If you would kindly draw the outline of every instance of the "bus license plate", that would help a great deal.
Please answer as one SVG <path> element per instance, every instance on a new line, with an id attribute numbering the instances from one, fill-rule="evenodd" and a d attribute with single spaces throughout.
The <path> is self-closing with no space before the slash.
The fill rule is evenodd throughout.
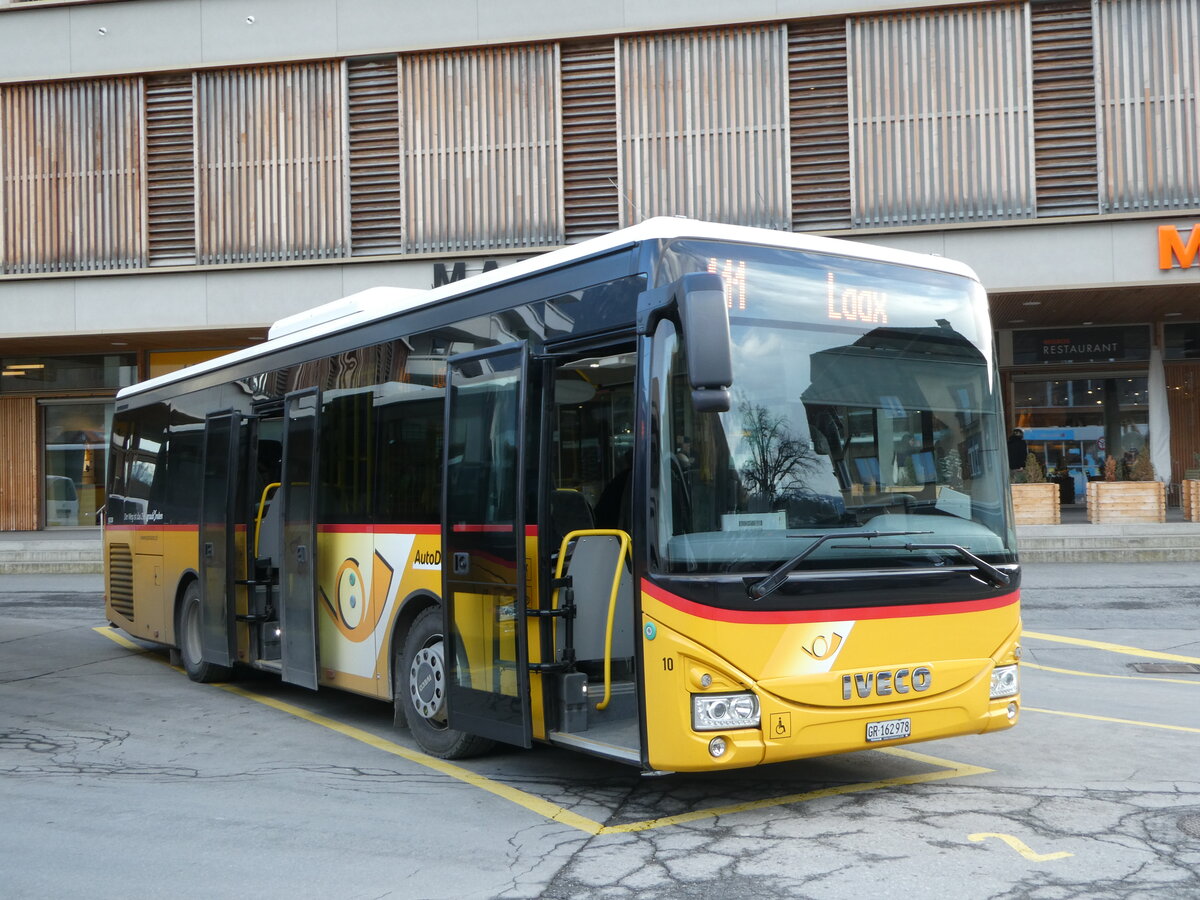
<path id="1" fill-rule="evenodd" d="M 911 736 L 911 718 L 899 718 L 866 723 L 866 742 L 876 742 L 907 738 Z"/>

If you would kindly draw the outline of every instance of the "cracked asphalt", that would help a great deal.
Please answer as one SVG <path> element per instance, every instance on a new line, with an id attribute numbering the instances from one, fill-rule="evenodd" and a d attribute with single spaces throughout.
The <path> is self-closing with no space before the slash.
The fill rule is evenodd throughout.
<path id="1" fill-rule="evenodd" d="M 331 691 L 311 693 L 254 675 L 231 687 L 196 685 L 167 665 L 166 654 L 121 645 L 94 629 L 104 626 L 99 578 L 0 576 L 0 894 L 6 898 L 85 896 L 412 898 L 866 898 L 1200 898 L 1200 673 L 1134 671 L 1135 662 L 1174 666 L 1200 660 L 1200 563 L 1026 566 L 1022 721 L 1009 733 L 906 746 L 907 754 L 874 751 L 720 774 L 642 777 L 627 768 L 550 748 L 507 751 L 441 768 L 420 755 L 405 731 L 394 731 L 387 705 Z"/>

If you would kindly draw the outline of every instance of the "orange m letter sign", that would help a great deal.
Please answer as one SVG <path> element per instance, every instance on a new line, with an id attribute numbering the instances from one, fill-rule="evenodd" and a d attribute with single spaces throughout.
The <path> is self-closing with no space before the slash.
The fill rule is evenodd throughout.
<path id="1" fill-rule="evenodd" d="M 1172 259 L 1176 260 L 1179 267 L 1187 268 L 1194 265 L 1200 252 L 1200 225 L 1195 225 L 1192 229 L 1186 247 L 1183 243 L 1181 234 L 1178 228 L 1171 226 L 1159 226 L 1158 231 L 1159 265 L 1161 269 L 1169 269 L 1174 267 Z"/>

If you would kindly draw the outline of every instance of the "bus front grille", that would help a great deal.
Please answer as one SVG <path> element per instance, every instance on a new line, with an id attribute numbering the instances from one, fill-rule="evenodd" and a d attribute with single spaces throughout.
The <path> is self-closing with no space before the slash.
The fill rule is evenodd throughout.
<path id="1" fill-rule="evenodd" d="M 133 621 L 133 560 L 131 548 L 126 544 L 113 543 L 109 545 L 108 568 L 108 595 L 110 604 L 113 610 L 130 621 Z"/>

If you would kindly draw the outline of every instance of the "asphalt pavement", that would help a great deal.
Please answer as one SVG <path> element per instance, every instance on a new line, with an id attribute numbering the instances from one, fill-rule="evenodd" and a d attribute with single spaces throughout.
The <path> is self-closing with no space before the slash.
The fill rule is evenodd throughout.
<path id="1" fill-rule="evenodd" d="M 0 576 L 0 897 L 9 898 L 158 896 L 296 898 L 807 898 L 859 900 L 885 892 L 912 898 L 1097 898 L 1191 900 L 1200 896 L 1200 673 L 1142 673 L 1136 666 L 1200 664 L 1200 563 L 1029 565 L 1025 571 L 1021 722 L 1010 731 L 723 773 L 648 778 L 619 765 L 548 747 L 508 749 L 453 765 L 423 756 L 405 731 L 393 729 L 388 705 L 334 691 L 309 692 L 256 674 L 229 685 L 197 685 L 169 666 L 167 655 L 105 626 L 99 576 Z"/>

